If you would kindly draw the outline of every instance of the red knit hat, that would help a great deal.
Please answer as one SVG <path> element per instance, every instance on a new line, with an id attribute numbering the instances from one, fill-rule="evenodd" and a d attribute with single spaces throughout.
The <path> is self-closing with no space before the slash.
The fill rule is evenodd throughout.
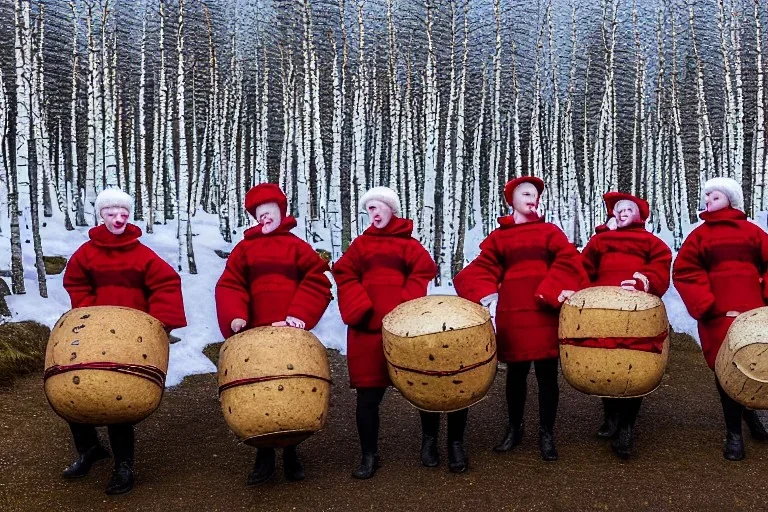
<path id="1" fill-rule="evenodd" d="M 287 199 L 285 195 L 278 185 L 273 183 L 262 183 L 253 187 L 246 193 L 245 200 L 245 209 L 255 218 L 255 211 L 258 206 L 265 203 L 273 202 L 277 203 L 283 217 L 286 217 L 287 207 Z"/>
<path id="2" fill-rule="evenodd" d="M 614 216 L 613 211 L 617 203 L 622 200 L 626 200 L 634 202 L 638 207 L 641 219 L 644 223 L 648 219 L 650 212 L 648 202 L 645 200 L 632 195 L 620 192 L 609 192 L 603 195 L 606 206 L 609 219 Z"/>
<path id="3" fill-rule="evenodd" d="M 532 176 L 524 176 L 517 178 L 510 181 L 505 185 L 504 194 L 505 199 L 510 206 L 512 204 L 513 194 L 514 190 L 520 185 L 524 183 L 530 183 L 534 185 L 540 195 L 543 193 L 545 186 L 544 182 L 540 178 Z"/>

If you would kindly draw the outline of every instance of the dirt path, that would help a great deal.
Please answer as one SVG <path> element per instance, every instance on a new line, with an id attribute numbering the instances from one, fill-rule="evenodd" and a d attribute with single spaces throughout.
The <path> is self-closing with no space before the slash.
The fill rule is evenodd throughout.
<path id="1" fill-rule="evenodd" d="M 349 477 L 359 458 L 354 416 L 354 391 L 348 390 L 345 359 L 332 351 L 331 356 L 335 383 L 328 428 L 301 444 L 308 479 L 297 484 L 284 481 L 279 464 L 275 479 L 261 486 L 247 489 L 244 481 L 253 461 L 254 449 L 238 444 L 226 426 L 218 406 L 214 374 L 193 377 L 167 392 L 159 410 L 137 428 L 137 486 L 131 494 L 111 498 L 102 493 L 110 474 L 110 463 L 98 464 L 87 478 L 72 482 L 60 479 L 60 471 L 72 460 L 73 452 L 67 425 L 51 411 L 43 394 L 39 375 L 18 380 L 13 388 L 0 391 L 0 510 L 156 510 L 160 511 L 225 510 L 658 510 L 765 510 L 768 468 L 768 446 L 747 441 L 747 460 L 732 464 L 721 458 L 722 420 L 711 371 L 705 366 L 700 350 L 688 341 L 674 340 L 670 366 L 660 389 L 646 399 L 639 421 L 635 458 L 623 464 L 594 435 L 601 412 L 599 400 L 583 395 L 561 382 L 561 405 L 556 430 L 560 462 L 542 463 L 537 452 L 535 383 L 529 387 L 528 432 L 522 446 L 503 456 L 490 451 L 506 424 L 503 402 L 504 371 L 500 371 L 489 397 L 471 409 L 467 440 L 471 468 L 465 475 L 450 475 L 444 459 L 437 469 L 422 468 L 418 456 L 420 438 L 417 412 L 395 392 L 389 392 L 383 406 L 380 448 L 384 465 L 372 480 L 357 481 Z"/>

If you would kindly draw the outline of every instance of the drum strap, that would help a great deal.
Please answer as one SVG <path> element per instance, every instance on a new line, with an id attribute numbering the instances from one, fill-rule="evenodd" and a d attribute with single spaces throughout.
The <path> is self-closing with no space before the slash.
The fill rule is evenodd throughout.
<path id="1" fill-rule="evenodd" d="M 416 369 L 397 365 L 388 360 L 388 364 L 393 367 L 400 370 L 424 375 L 441 377 L 444 376 L 451 376 L 459 374 L 488 364 L 495 360 L 496 356 L 496 351 L 488 359 L 466 366 L 460 366 L 460 368 L 455 370 L 430 370 Z"/>
<path id="2" fill-rule="evenodd" d="M 220 386 L 218 392 L 220 396 L 223 391 L 236 387 L 251 384 L 277 380 L 295 378 L 304 378 L 315 379 L 327 382 L 327 383 L 332 384 L 331 380 L 327 378 L 309 374 L 289 374 L 287 375 L 274 375 L 258 377 L 247 378 L 235 380 Z"/>
<path id="3" fill-rule="evenodd" d="M 112 371 L 125 374 L 132 375 L 148 380 L 154 383 L 162 389 L 164 388 L 166 375 L 163 371 L 156 367 L 148 365 L 142 365 L 107 362 L 86 362 L 70 365 L 53 365 L 45 370 L 43 378 L 44 382 L 51 377 L 64 373 L 82 370 L 99 370 Z"/>

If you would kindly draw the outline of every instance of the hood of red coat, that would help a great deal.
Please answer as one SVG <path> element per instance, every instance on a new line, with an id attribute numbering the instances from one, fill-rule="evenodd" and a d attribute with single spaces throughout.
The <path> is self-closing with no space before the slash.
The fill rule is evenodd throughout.
<path id="1" fill-rule="evenodd" d="M 406 238 L 412 238 L 413 224 L 412 220 L 393 216 L 388 224 L 383 228 L 377 228 L 372 225 L 365 230 L 363 234 L 370 236 L 392 236 Z"/>
<path id="2" fill-rule="evenodd" d="M 89 236 L 94 245 L 101 247 L 113 249 L 130 247 L 137 243 L 139 238 L 142 234 L 142 230 L 134 224 L 128 223 L 123 233 L 119 235 L 115 235 L 108 230 L 106 225 L 102 224 L 89 230 Z"/>
<path id="3" fill-rule="evenodd" d="M 498 222 L 501 229 L 506 229 L 516 227 L 542 223 L 545 222 L 544 217 L 539 217 L 538 219 L 521 224 L 517 224 L 514 219 L 514 215 L 506 215 L 508 216 L 499 217 Z"/>
<path id="4" fill-rule="evenodd" d="M 283 218 L 280 225 L 273 231 L 267 234 L 262 233 L 262 227 L 260 224 L 245 230 L 244 235 L 245 239 L 251 239 L 259 237 L 269 236 L 290 233 L 291 230 L 297 226 L 297 222 L 295 218 L 291 216 L 288 216 Z"/>
<path id="5" fill-rule="evenodd" d="M 706 222 L 727 222 L 732 221 L 747 220 L 747 215 L 740 210 L 730 207 L 729 207 L 713 212 L 704 211 L 699 214 L 699 217 Z"/>

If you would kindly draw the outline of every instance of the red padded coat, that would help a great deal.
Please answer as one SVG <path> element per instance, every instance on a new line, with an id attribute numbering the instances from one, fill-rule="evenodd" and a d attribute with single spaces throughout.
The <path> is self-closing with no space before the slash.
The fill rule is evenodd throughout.
<path id="1" fill-rule="evenodd" d="M 701 344 L 707 364 L 713 370 L 718 351 L 734 318 L 724 316 L 730 311 L 744 312 L 766 305 L 765 277 L 768 266 L 768 234 L 758 226 L 749 221 L 743 212 L 729 207 L 720 211 L 700 213 L 700 218 L 705 221 L 688 235 L 679 251 L 673 267 L 673 282 L 691 316 L 697 320 Z"/>
<path id="2" fill-rule="evenodd" d="M 558 317 L 561 304 L 557 298 L 563 290 L 579 290 L 587 280 L 579 252 L 558 227 L 541 219 L 530 223 L 515 224 L 513 216 L 499 218 L 500 226 L 482 242 L 480 255 L 456 276 L 454 283 L 458 295 L 474 302 L 494 293 L 499 293 L 496 316 L 498 359 L 504 362 L 528 361 L 558 357 Z"/>
<path id="3" fill-rule="evenodd" d="M 187 326 L 183 302 L 180 277 L 176 271 L 153 251 L 138 240 L 142 233 L 138 226 L 128 223 L 123 234 L 113 235 L 103 224 L 89 230 L 90 239 L 77 249 L 68 262 L 63 279 L 63 285 L 70 296 L 72 308 L 105 305 L 129 307 L 148 313 L 164 324 L 168 330 Z"/>
<path id="4" fill-rule="evenodd" d="M 430 255 L 417 240 L 412 237 L 413 224 L 411 220 L 394 217 L 383 230 L 372 226 L 355 239 L 344 254 L 333 266 L 333 275 L 338 287 L 338 301 L 342 320 L 348 325 L 347 338 L 347 357 L 351 388 L 384 387 L 391 384 L 383 351 L 381 330 L 383 317 L 401 303 L 426 295 L 428 283 L 436 276 L 437 268 Z"/>
<path id="5" fill-rule="evenodd" d="M 309 244 L 290 232 L 296 225 L 296 219 L 286 216 L 275 231 L 263 235 L 260 225 L 247 229 L 244 234 L 244 239 L 236 245 L 229 257 L 223 273 L 216 285 L 215 294 L 219 326 L 224 338 L 232 337 L 231 322 L 238 317 L 247 321 L 244 329 L 268 325 L 285 320 L 288 315 L 304 321 L 306 329 L 311 329 L 319 322 L 331 299 L 331 283 L 324 273 L 329 270 L 327 263 L 319 256 Z"/>

